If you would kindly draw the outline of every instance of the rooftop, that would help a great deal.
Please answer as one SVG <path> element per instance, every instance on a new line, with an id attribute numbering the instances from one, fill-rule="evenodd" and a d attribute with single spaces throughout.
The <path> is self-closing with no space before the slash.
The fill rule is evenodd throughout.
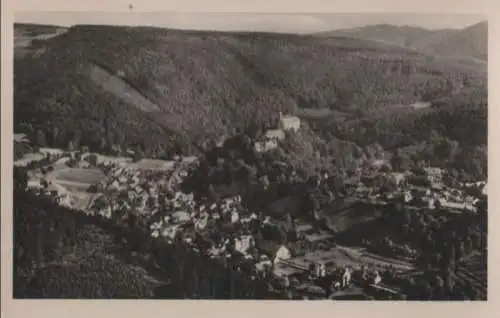
<path id="1" fill-rule="evenodd" d="M 266 137 L 271 139 L 274 138 L 281 140 L 282 140 L 285 138 L 285 134 L 283 130 L 279 129 L 274 129 L 276 130 L 268 130 L 266 133 Z"/>

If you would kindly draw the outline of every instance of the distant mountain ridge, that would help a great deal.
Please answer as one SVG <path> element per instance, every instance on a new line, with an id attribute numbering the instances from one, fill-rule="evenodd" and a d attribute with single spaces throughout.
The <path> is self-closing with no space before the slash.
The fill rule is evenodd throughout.
<path id="1" fill-rule="evenodd" d="M 418 27 L 410 26 L 397 26 L 386 24 L 371 25 L 360 27 L 336 30 L 317 34 L 321 36 L 349 36 L 392 44 L 429 54 L 452 57 L 471 58 L 486 61 L 488 48 L 488 26 L 487 21 L 485 21 L 460 29 L 446 29 L 430 30 Z"/>

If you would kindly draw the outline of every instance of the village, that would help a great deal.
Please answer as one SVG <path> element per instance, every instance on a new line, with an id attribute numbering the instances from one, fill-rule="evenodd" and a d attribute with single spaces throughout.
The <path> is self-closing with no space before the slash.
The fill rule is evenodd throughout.
<path id="1" fill-rule="evenodd" d="M 334 232 L 300 220 L 292 220 L 297 238 L 293 240 L 266 240 L 261 233 L 280 232 L 282 221 L 276 220 L 257 211 L 249 211 L 243 206 L 241 196 L 227 197 L 216 203 L 198 202 L 193 193 L 184 193 L 179 189 L 182 183 L 197 166 L 197 159 L 193 157 L 183 158 L 179 157 L 172 161 L 153 159 L 142 159 L 134 162 L 131 158 L 108 157 L 83 151 L 68 151 L 49 149 L 40 149 L 40 154 L 28 161 L 24 159 L 14 163 L 29 168 L 29 187 L 41 194 L 52 195 L 60 204 L 121 222 L 134 212 L 149 230 L 152 237 L 158 239 L 162 238 L 171 243 L 179 236 L 195 251 L 213 258 L 236 258 L 253 267 L 256 275 L 271 275 L 279 282 L 274 292 L 287 298 L 334 299 L 396 298 L 405 296 L 393 279 L 387 282 L 385 273 L 390 269 L 402 277 L 418 269 L 411 259 L 393 258 L 378 255 L 361 246 L 344 246 L 337 243 Z M 415 209 L 444 210 L 450 213 L 475 213 L 479 199 L 474 193 L 486 196 L 486 181 L 464 183 L 455 188 L 446 185 L 443 179 L 446 170 L 430 166 L 417 171 L 392 172 L 384 169 L 385 160 L 377 160 L 364 165 L 359 170 L 360 178 L 345 186 L 350 200 L 368 202 L 374 206 L 386 206 L 394 202 L 408 205 Z M 288 131 L 297 132 L 300 128 L 300 120 L 293 116 L 283 116 L 280 112 L 280 125 L 278 129 L 267 131 L 264 139 L 254 142 L 255 151 L 260 152 L 270 151 L 278 147 Z M 393 187 L 388 190 L 373 185 L 380 176 L 390 181 Z M 206 239 L 200 241 L 200 235 Z"/>

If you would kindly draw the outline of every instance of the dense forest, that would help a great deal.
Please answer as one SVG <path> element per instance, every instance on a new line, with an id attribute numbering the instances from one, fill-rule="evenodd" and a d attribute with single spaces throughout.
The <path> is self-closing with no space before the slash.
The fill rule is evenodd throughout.
<path id="1" fill-rule="evenodd" d="M 469 157 L 485 159 L 480 148 L 486 146 L 486 116 L 487 112 L 486 73 L 481 65 L 471 68 L 394 46 L 345 37 L 321 37 L 305 35 L 226 33 L 181 31 L 163 29 L 101 26 L 75 26 L 56 37 L 32 43 L 32 53 L 15 58 L 14 96 L 15 131 L 28 134 L 37 145 L 70 148 L 88 147 L 94 151 L 118 154 L 130 149 L 141 156 L 169 158 L 176 154 L 201 154 L 206 143 L 254 129 L 274 126 L 279 111 L 302 116 L 306 131 L 300 138 L 315 145 L 311 153 L 324 152 L 321 144 L 333 146 L 329 153 L 346 152 L 345 148 L 334 148 L 337 143 L 350 143 L 365 150 L 368 146 L 376 143 L 389 152 L 428 143 L 432 133 L 459 145 L 456 156 L 463 154 L 464 160 L 459 168 L 475 176 L 485 176 L 484 168 L 474 168 L 478 161 Z M 432 108 L 413 110 L 407 106 L 418 101 L 431 102 Z M 324 115 L 314 116 L 315 110 Z"/>
<path id="2" fill-rule="evenodd" d="M 355 28 L 336 30 L 317 34 L 320 36 L 346 36 L 364 38 L 394 44 L 434 55 L 440 55 L 444 57 L 451 57 L 460 58 L 464 64 L 469 60 L 476 59 L 486 61 L 488 56 L 488 21 L 482 21 L 461 29 L 437 29 L 433 30 L 412 26 L 398 26 L 386 24 L 369 25 Z"/>

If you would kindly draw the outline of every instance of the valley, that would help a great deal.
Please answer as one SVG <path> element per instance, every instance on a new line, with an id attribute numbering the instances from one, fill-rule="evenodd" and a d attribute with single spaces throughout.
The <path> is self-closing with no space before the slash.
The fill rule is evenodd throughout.
<path id="1" fill-rule="evenodd" d="M 486 300 L 487 142 L 487 76 L 480 51 L 482 41 L 471 43 L 458 40 L 472 31 L 468 28 L 432 38 L 408 33 L 405 45 L 396 45 L 387 30 L 383 41 L 364 29 L 359 37 L 344 31 L 331 34 L 296 34 L 190 31 L 157 28 L 80 25 L 64 28 L 15 25 L 16 32 L 14 72 L 14 227 L 19 239 L 14 246 L 16 297 L 68 298 L 257 299 L 301 299 Z M 452 43 L 464 43 L 460 51 L 468 63 L 459 63 L 456 56 L 447 56 Z M 410 36 L 422 37 L 409 48 Z"/>

